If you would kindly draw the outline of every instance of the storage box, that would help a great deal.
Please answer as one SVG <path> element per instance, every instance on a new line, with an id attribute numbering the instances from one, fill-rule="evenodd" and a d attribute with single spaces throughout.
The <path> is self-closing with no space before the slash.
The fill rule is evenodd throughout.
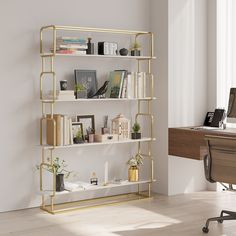
<path id="1" fill-rule="evenodd" d="M 111 142 L 118 141 L 118 135 L 116 134 L 102 134 L 104 135 L 100 134 L 95 134 L 94 139 L 95 142 Z"/>

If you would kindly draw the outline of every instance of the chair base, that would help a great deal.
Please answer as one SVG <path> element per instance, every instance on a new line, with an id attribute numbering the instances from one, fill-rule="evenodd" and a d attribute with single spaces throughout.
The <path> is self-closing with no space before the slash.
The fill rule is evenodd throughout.
<path id="1" fill-rule="evenodd" d="M 217 221 L 219 223 L 223 223 L 223 221 L 228 220 L 236 220 L 236 212 L 228 211 L 224 210 L 222 211 L 221 212 L 220 217 L 215 217 L 207 219 L 205 226 L 202 229 L 202 230 L 204 233 L 208 233 L 209 231 L 209 223 L 212 221 Z M 223 215 L 226 214 L 225 216 Z"/>

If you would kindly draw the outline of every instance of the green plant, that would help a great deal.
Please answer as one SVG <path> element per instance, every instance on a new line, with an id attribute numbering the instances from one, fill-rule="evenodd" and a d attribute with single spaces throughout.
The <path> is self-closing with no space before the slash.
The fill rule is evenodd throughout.
<path id="1" fill-rule="evenodd" d="M 76 134 L 76 138 L 79 140 L 82 140 L 83 138 L 83 136 L 81 130 L 78 130 Z"/>
<path id="2" fill-rule="evenodd" d="M 136 40 L 133 44 L 132 42 L 131 50 L 137 50 L 141 49 L 141 44 L 139 44 Z"/>
<path id="3" fill-rule="evenodd" d="M 65 169 L 68 166 L 65 164 L 65 160 L 60 160 L 59 157 L 55 157 L 57 158 L 53 158 L 53 161 L 52 166 L 42 167 L 52 173 L 54 173 L 54 169 L 56 175 L 60 174 L 64 174 L 66 179 L 67 178 L 68 178 L 72 172 L 73 171 L 69 171 Z M 40 167 L 39 165 L 38 165 L 36 167 L 39 171 Z M 50 159 L 48 158 L 47 157 L 47 161 L 50 162 Z"/>
<path id="4" fill-rule="evenodd" d="M 76 84 L 75 87 L 75 91 L 77 92 L 81 91 L 86 90 L 85 86 L 84 85 L 79 83 L 80 84 Z"/>
<path id="5" fill-rule="evenodd" d="M 127 162 L 128 165 L 132 167 L 137 167 L 143 164 L 143 156 L 142 158 L 141 154 L 136 154 L 134 158 L 133 155 Z"/>
<path id="6" fill-rule="evenodd" d="M 138 133 L 140 130 L 140 124 L 136 122 L 135 122 L 133 126 L 132 125 L 132 129 L 134 133 Z"/>

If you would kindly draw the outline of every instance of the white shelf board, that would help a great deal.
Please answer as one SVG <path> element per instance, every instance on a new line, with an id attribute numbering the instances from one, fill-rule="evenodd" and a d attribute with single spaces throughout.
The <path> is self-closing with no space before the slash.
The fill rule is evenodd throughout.
<path id="1" fill-rule="evenodd" d="M 144 98 L 119 98 L 121 99 L 117 98 L 109 98 L 93 99 L 78 99 L 62 100 L 58 100 L 60 99 L 55 100 L 55 102 L 99 102 L 116 101 L 120 101 L 118 102 L 127 101 L 138 101 L 142 100 L 143 101 L 156 100 L 156 97 L 148 97 Z M 41 102 L 49 103 L 53 102 L 53 100 L 47 99 L 42 99 Z"/>
<path id="2" fill-rule="evenodd" d="M 102 142 L 86 143 L 77 144 L 61 146 L 55 146 L 44 145 L 42 146 L 44 150 L 53 149 L 58 149 L 73 148 L 77 148 L 91 146 L 109 145 L 116 144 L 132 143 L 143 142 L 153 141 L 157 140 L 154 138 L 150 138 L 144 137 L 140 139 L 129 139 L 117 141 Z"/>
<path id="3" fill-rule="evenodd" d="M 44 54 L 39 54 L 43 57 L 53 56 L 53 55 L 61 57 L 82 57 L 99 58 L 104 58 L 121 59 L 134 59 L 143 60 L 156 59 L 156 57 L 144 56 L 128 56 L 112 55 L 99 55 L 95 54 L 91 55 L 87 54 L 83 55 L 74 54 L 70 54 L 54 53 L 56 54 L 50 53 L 42 53 Z"/>
<path id="4" fill-rule="evenodd" d="M 102 185 L 96 185 L 92 186 L 88 189 L 81 189 L 81 188 L 73 190 L 74 191 L 67 191 L 67 190 L 60 192 L 55 192 L 56 195 L 62 195 L 74 193 L 81 192 L 85 192 L 89 191 L 100 190 L 114 188 L 129 186 L 141 184 L 152 183 L 152 182 L 156 182 L 156 180 L 150 181 L 152 180 L 142 180 L 135 182 L 130 182 L 127 180 L 128 181 L 124 181 L 120 184 L 114 184 L 110 183 L 110 184 L 104 186 Z M 43 190 L 45 191 L 41 191 L 40 194 L 46 195 L 50 195 L 54 192 L 51 190 Z"/>

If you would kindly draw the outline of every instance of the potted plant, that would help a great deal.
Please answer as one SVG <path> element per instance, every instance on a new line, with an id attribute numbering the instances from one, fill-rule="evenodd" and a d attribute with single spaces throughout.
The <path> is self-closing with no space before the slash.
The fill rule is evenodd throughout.
<path id="1" fill-rule="evenodd" d="M 52 166 L 44 167 L 47 170 L 52 173 L 54 173 L 55 170 L 56 178 L 56 191 L 59 192 L 60 192 L 65 190 L 64 185 L 64 178 L 68 178 L 72 172 L 65 169 L 67 166 L 64 160 L 61 161 L 58 156 L 57 158 L 53 158 L 53 161 Z M 36 165 L 37 169 L 40 169 L 40 166 Z M 50 161 L 49 158 L 48 161 Z"/>
<path id="2" fill-rule="evenodd" d="M 137 122 L 135 122 L 132 128 L 133 132 L 131 134 L 131 138 L 134 139 L 141 139 L 141 132 L 139 132 L 140 130 L 140 124 Z"/>
<path id="3" fill-rule="evenodd" d="M 75 91 L 76 99 L 83 98 L 87 98 L 87 90 L 83 84 L 79 83 L 75 85 Z"/>
<path id="4" fill-rule="evenodd" d="M 84 143 L 84 138 L 82 133 L 81 130 L 78 130 L 75 137 L 73 138 L 73 142 L 76 144 Z"/>
<path id="5" fill-rule="evenodd" d="M 136 40 L 132 45 L 130 51 L 131 49 L 131 56 L 140 56 L 141 54 L 141 46 Z"/>
<path id="6" fill-rule="evenodd" d="M 128 180 L 131 182 L 135 182 L 139 181 L 139 166 L 143 164 L 143 158 L 140 154 L 136 154 L 136 155 L 134 158 L 133 156 L 128 160 L 127 164 L 129 165 L 128 174 Z"/>

